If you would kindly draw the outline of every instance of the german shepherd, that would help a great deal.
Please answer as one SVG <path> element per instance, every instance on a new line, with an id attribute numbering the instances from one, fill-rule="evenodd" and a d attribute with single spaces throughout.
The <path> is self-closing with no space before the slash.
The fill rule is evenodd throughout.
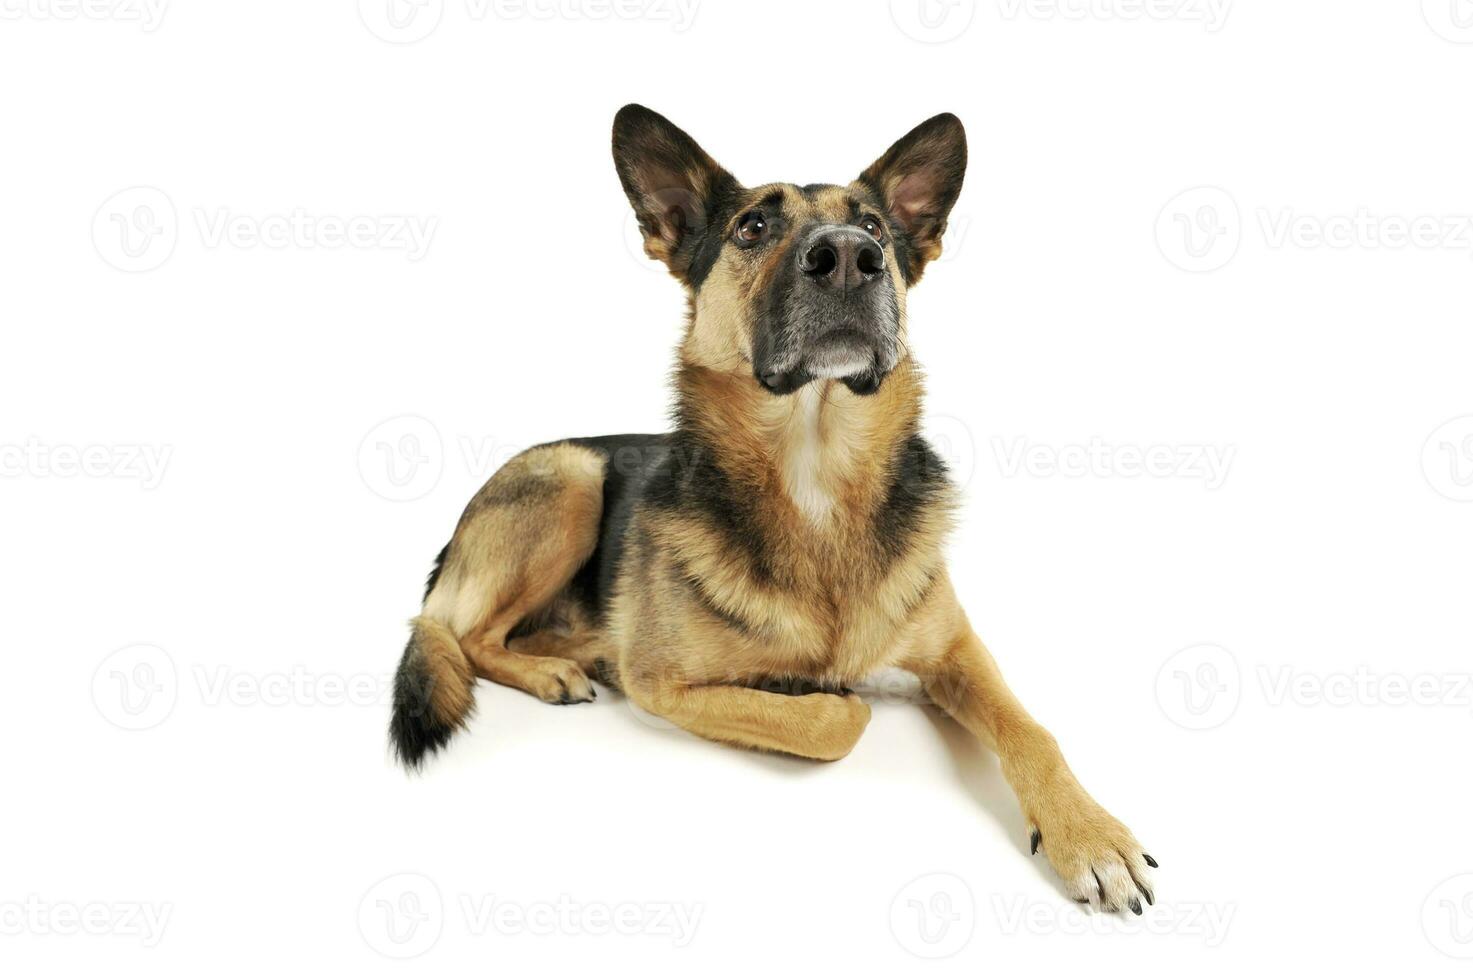
<path id="1" fill-rule="evenodd" d="M 683 131 L 647 107 L 628 105 L 615 115 L 612 144 L 615 168 L 637 218 L 648 255 L 665 263 L 686 290 L 689 313 L 674 375 L 673 432 L 571 439 L 527 449 L 495 473 L 471 500 L 435 565 L 398 672 L 390 737 L 401 762 L 415 769 L 467 722 L 477 676 L 560 705 L 592 701 L 595 677 L 646 710 L 706 739 L 819 760 L 838 760 L 852 750 L 872 712 L 849 687 L 882 667 L 899 667 L 917 674 L 929 698 L 995 751 L 1028 819 L 1032 852 L 1042 847 L 1074 900 L 1113 912 L 1153 901 L 1148 871 L 1157 866 L 1127 829 L 1080 787 L 1051 735 L 1018 703 L 958 603 L 941 554 L 956 500 L 942 463 L 919 434 L 922 378 L 907 349 L 906 295 L 937 254 L 967 166 L 964 129 L 955 115 L 939 114 L 910 131 L 848 185 L 774 183 L 745 188 Z"/>

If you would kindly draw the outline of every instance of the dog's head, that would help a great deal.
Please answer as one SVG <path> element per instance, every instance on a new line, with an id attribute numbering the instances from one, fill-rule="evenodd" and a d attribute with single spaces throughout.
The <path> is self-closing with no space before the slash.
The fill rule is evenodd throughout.
<path id="1" fill-rule="evenodd" d="M 848 185 L 774 183 L 747 189 L 712 159 L 691 137 L 651 109 L 629 104 L 616 115 L 612 134 L 616 169 L 638 219 L 647 254 L 664 262 L 688 290 L 693 311 L 684 356 L 707 367 L 750 373 L 766 390 L 783 396 L 818 378 L 836 378 L 857 394 L 873 393 L 903 356 L 906 292 L 940 251 L 948 214 L 960 191 L 966 163 L 965 135 L 959 119 L 949 114 L 937 115 L 910 131 Z"/>

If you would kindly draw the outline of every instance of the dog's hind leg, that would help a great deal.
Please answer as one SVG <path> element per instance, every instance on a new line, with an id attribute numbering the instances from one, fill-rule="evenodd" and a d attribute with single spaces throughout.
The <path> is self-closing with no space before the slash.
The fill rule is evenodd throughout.
<path id="1" fill-rule="evenodd" d="M 594 692 L 582 668 L 571 659 L 531 656 L 508 649 L 508 638 L 520 623 L 543 612 L 556 601 L 596 546 L 602 512 L 605 457 L 584 447 L 564 444 L 534 448 L 512 459 L 494 475 L 468 505 L 448 550 L 444 569 L 426 601 L 423 617 L 445 624 L 455 636 L 475 675 L 528 692 L 549 703 L 566 703 L 591 700 Z"/>

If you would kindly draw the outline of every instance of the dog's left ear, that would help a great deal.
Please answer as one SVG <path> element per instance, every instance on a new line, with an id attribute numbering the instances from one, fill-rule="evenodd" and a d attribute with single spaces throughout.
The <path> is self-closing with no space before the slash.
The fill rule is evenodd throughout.
<path id="1" fill-rule="evenodd" d="M 902 256 L 902 267 L 908 282 L 917 281 L 926 263 L 939 256 L 948 216 L 961 190 L 967 161 L 965 133 L 960 120 L 950 113 L 942 113 L 922 123 L 894 144 L 861 174 L 860 179 L 884 204 L 890 216 L 902 231 L 909 248 Z"/>
<path id="2" fill-rule="evenodd" d="M 676 277 L 690 284 L 692 266 L 708 226 L 721 220 L 720 201 L 734 196 L 739 184 L 687 134 L 658 113 L 637 104 L 629 104 L 616 113 L 613 128 L 613 155 L 618 175 L 637 217 L 648 256 L 664 262 Z"/>

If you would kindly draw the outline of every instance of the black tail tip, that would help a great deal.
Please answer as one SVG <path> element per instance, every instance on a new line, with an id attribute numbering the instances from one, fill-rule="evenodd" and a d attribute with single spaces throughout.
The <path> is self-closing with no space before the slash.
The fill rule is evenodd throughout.
<path id="1" fill-rule="evenodd" d="M 396 701 L 390 725 L 390 739 L 396 760 L 408 771 L 419 771 L 428 758 L 445 746 L 456 731 L 456 726 L 446 725 L 436 720 L 428 710 L 428 705 L 406 705 Z"/>
<path id="2" fill-rule="evenodd" d="M 389 728 L 389 738 L 397 761 L 408 771 L 418 771 L 428 758 L 445 746 L 458 729 L 464 726 L 462 721 L 448 723 L 440 719 L 434 709 L 431 695 L 435 684 L 432 676 L 424 669 L 422 660 L 416 656 L 412 638 L 395 679 L 392 715 Z"/>

